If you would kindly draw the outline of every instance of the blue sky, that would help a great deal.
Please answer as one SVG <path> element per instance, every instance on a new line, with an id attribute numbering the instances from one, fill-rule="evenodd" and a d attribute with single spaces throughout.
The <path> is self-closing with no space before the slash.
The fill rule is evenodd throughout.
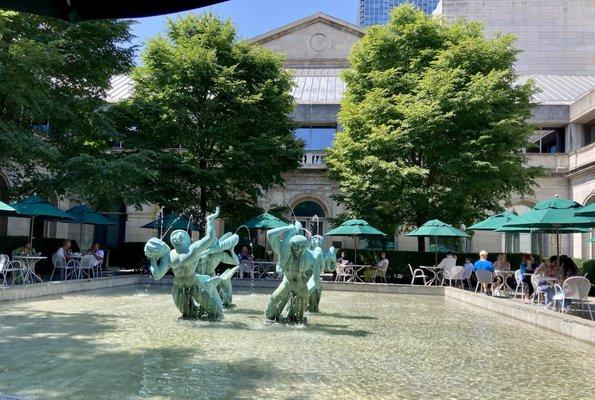
<path id="1" fill-rule="evenodd" d="M 190 11 L 194 13 L 201 13 L 207 11 L 212 11 L 224 18 L 230 18 L 235 24 L 240 37 L 247 38 L 253 37 L 304 17 L 320 11 L 352 23 L 356 23 L 358 6 L 358 0 L 230 0 L 221 4 Z M 164 31 L 166 18 L 186 14 L 180 13 L 161 16 L 137 19 L 137 24 L 133 26 L 133 33 L 137 37 L 133 43 L 142 47 L 147 39 Z"/>

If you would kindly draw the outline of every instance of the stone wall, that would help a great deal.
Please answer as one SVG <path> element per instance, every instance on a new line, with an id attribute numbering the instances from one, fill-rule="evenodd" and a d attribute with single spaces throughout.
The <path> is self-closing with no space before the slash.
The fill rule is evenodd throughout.
<path id="1" fill-rule="evenodd" d="M 516 67 L 519 74 L 595 75 L 595 5 L 595 1 L 585 0 L 442 0 L 442 15 L 451 20 L 462 17 L 474 20 L 479 20 L 485 23 L 487 32 L 491 34 L 496 32 L 511 33 L 517 35 L 517 45 L 521 50 Z"/>

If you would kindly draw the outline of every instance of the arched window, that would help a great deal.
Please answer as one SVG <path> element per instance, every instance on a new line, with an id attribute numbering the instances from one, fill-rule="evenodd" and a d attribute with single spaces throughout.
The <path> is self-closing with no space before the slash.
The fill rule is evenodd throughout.
<path id="1" fill-rule="evenodd" d="M 294 212 L 296 217 L 312 217 L 317 216 L 320 218 L 325 218 L 325 213 L 322 207 L 317 203 L 311 200 L 307 200 L 300 203 L 294 208 Z"/>
<path id="2" fill-rule="evenodd" d="M 296 219 L 301 222 L 303 227 L 307 229 L 314 235 L 322 235 L 324 232 L 324 224 L 326 215 L 322 206 L 317 202 L 310 200 L 305 200 L 296 205 L 293 209 Z"/>

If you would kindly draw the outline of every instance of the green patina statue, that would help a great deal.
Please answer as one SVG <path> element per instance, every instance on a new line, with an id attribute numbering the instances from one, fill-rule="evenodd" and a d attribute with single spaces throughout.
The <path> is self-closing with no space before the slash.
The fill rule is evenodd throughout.
<path id="1" fill-rule="evenodd" d="M 277 270 L 283 273 L 283 280 L 271 296 L 266 308 L 266 318 L 275 321 L 286 321 L 292 323 L 302 323 L 306 322 L 304 315 L 309 302 L 308 282 L 312 277 L 315 271 L 320 275 L 320 264 L 324 256 L 322 250 L 310 250 L 311 243 L 305 236 L 300 234 L 302 227 L 298 221 L 293 224 L 267 231 L 267 237 L 273 250 L 278 256 Z M 282 316 L 283 310 L 288 307 L 286 315 Z"/>
<path id="2" fill-rule="evenodd" d="M 219 207 L 215 212 L 207 217 L 206 235 L 200 240 L 192 244 L 187 231 L 179 230 L 173 231 L 170 238 L 174 249 L 170 250 L 169 246 L 161 239 L 153 238 L 148 241 L 145 246 L 145 254 L 151 261 L 150 269 L 155 279 L 161 279 L 171 267 L 174 275 L 172 296 L 175 304 L 185 318 L 216 320 L 221 318 L 223 314 L 223 304 L 217 288 L 222 279 L 221 277 L 196 273 L 200 258 L 216 241 L 215 232 L 213 222 L 219 215 Z"/>
<path id="3" fill-rule="evenodd" d="M 329 272 L 333 272 L 336 268 L 336 254 L 338 249 L 330 248 L 326 253 L 322 249 L 322 245 L 324 241 L 323 237 L 319 235 L 312 236 L 310 250 L 316 254 L 317 260 L 314 265 L 313 269 L 313 273 L 307 284 L 309 296 L 308 309 L 309 312 L 319 312 L 319 307 L 322 291 L 322 280 L 321 275 L 324 271 Z"/>
<path id="4" fill-rule="evenodd" d="M 216 267 L 221 263 L 227 264 L 236 266 L 222 273 L 217 288 L 224 307 L 231 307 L 233 294 L 231 279 L 238 269 L 239 261 L 233 249 L 239 241 L 239 236 L 235 234 L 227 233 L 220 238 L 214 241 L 212 245 L 208 248 L 207 252 L 200 256 L 196 272 L 201 275 L 215 276 Z"/>

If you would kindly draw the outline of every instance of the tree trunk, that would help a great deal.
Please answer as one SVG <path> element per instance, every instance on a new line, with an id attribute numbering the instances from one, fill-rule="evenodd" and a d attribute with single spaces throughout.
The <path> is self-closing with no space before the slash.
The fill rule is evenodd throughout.
<path id="1" fill-rule="evenodd" d="M 423 237 L 418 237 L 418 252 L 425 252 L 425 238 Z"/>

